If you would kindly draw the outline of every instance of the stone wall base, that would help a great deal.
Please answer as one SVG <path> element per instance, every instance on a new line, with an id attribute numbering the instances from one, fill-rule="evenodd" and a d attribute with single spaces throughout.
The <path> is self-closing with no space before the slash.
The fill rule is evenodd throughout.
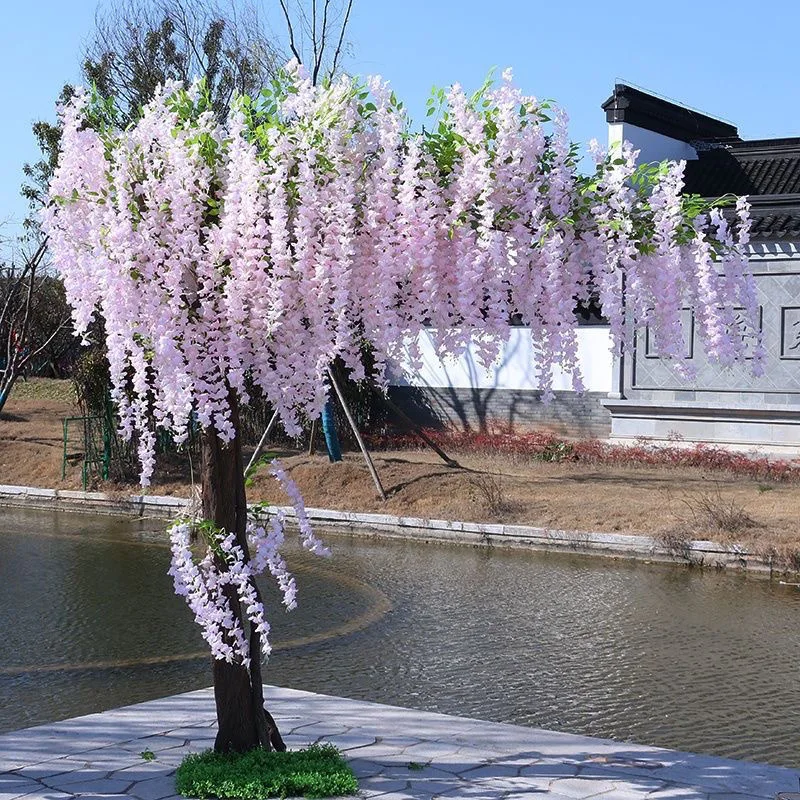
<path id="1" fill-rule="evenodd" d="M 708 403 L 655 402 L 638 400 L 606 399 L 602 402 L 611 415 L 610 441 L 623 443 L 643 438 L 657 442 L 707 443 L 743 450 L 757 450 L 776 453 L 791 457 L 800 456 L 800 408 L 766 404 L 755 406 L 724 406 Z"/>
<path id="2" fill-rule="evenodd" d="M 579 395 L 574 392 L 561 391 L 548 403 L 543 402 L 541 392 L 528 390 L 421 387 L 394 386 L 390 390 L 390 396 L 414 421 L 425 427 L 454 427 L 460 430 L 503 430 L 522 431 L 536 429 L 545 429 L 561 435 L 579 437 L 607 438 L 611 431 L 611 414 L 602 404 L 608 394 L 598 392 Z"/>

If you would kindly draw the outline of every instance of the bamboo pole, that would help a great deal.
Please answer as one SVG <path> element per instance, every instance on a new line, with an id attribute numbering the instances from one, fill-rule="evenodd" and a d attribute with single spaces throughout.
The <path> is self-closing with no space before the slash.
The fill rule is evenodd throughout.
<path id="1" fill-rule="evenodd" d="M 312 422 L 309 441 L 308 450 L 308 456 L 312 456 L 315 451 L 315 442 L 317 427 L 318 420 L 314 419 Z"/>

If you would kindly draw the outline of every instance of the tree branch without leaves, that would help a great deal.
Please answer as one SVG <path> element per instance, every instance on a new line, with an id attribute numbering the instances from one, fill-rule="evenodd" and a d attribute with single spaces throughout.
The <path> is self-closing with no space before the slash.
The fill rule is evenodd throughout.
<path id="1" fill-rule="evenodd" d="M 301 3 L 296 5 L 294 13 L 287 0 L 279 0 L 288 36 L 290 50 L 295 59 L 308 67 L 312 82 L 316 86 L 323 75 L 332 76 L 339 70 L 342 56 L 345 48 L 346 34 L 350 19 L 354 0 L 343 2 L 324 1 L 321 11 L 317 8 L 317 0 L 311 0 L 310 14 L 304 13 Z M 336 41 L 336 46 L 331 57 L 329 54 L 331 42 Z"/>
<path id="2" fill-rule="evenodd" d="M 63 288 L 57 278 L 44 269 L 48 241 L 42 240 L 32 254 L 15 257 L 23 263 L 19 267 L 12 261 L 0 266 L 0 411 L 3 406 L 15 382 L 40 357 L 47 353 L 46 363 L 52 365 L 68 349 L 73 338 L 69 329 L 70 313 L 63 296 Z"/>
<path id="3" fill-rule="evenodd" d="M 294 26 L 285 0 L 280 0 L 280 4 L 282 9 L 288 32 L 291 52 L 298 62 L 302 63 L 303 61 L 302 57 L 296 46 Z"/>

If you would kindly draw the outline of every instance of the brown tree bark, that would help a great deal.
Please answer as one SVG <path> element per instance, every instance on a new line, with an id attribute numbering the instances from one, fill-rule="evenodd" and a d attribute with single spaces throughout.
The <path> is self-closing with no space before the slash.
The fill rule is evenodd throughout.
<path id="1" fill-rule="evenodd" d="M 286 749 L 274 720 L 263 707 L 263 690 L 261 681 L 260 636 L 254 629 L 250 631 L 250 670 L 244 665 L 213 659 L 214 688 L 218 725 L 215 747 L 216 752 L 244 752 L 259 746 L 282 751 Z M 238 544 L 249 560 L 249 550 L 246 537 L 247 510 L 240 439 L 238 433 L 232 442 L 224 443 L 212 426 L 203 432 L 201 447 L 202 516 L 229 532 L 235 533 Z M 243 629 L 247 630 L 238 596 L 234 587 L 225 587 L 226 596 Z M 239 427 L 237 399 L 231 392 L 232 423 L 238 432 Z"/>

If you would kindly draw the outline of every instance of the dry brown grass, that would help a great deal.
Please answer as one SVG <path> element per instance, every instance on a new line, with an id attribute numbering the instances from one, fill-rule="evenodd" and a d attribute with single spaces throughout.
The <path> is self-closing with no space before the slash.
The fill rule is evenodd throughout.
<path id="1" fill-rule="evenodd" d="M 738 543 L 764 554 L 765 560 L 800 561 L 800 485 L 793 483 L 768 483 L 749 478 L 706 473 L 696 468 L 620 467 L 534 461 L 521 455 L 454 453 L 464 469 L 449 468 L 428 450 L 375 453 L 376 466 L 389 496 L 385 503 L 380 501 L 359 454 L 347 454 L 343 463 L 330 465 L 326 457 L 286 454 L 285 462 L 300 487 L 309 506 L 431 518 L 516 523 L 566 530 L 637 533 L 675 537 L 677 541 L 699 537 Z M 0 422 L 0 483 L 69 488 L 80 487 L 80 470 L 75 466 L 61 483 L 61 418 L 76 412 L 70 400 L 26 398 L 14 393 Z M 248 491 L 250 499 L 285 503 L 279 488 L 263 469 L 256 474 Z M 155 479 L 151 493 L 189 495 L 188 470 Z M 139 492 L 138 486 L 116 486 L 116 492 Z"/>
<path id="2" fill-rule="evenodd" d="M 746 532 L 759 527 L 759 523 L 747 512 L 737 499 L 725 496 L 717 482 L 712 488 L 706 488 L 681 498 L 691 517 L 690 523 L 692 528 L 714 532 L 722 536 L 739 537 Z"/>

